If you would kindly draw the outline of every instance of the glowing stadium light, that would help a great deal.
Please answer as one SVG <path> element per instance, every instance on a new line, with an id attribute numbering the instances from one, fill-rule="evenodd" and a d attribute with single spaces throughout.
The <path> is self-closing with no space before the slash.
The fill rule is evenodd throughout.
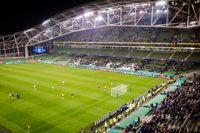
<path id="1" fill-rule="evenodd" d="M 146 3 L 141 4 L 142 7 L 148 6 L 148 4 Z"/>
<path id="2" fill-rule="evenodd" d="M 177 26 L 181 27 L 185 27 L 186 25 L 186 23 L 181 23 Z"/>
<path id="3" fill-rule="evenodd" d="M 169 11 L 166 9 L 165 8 L 164 13 L 167 13 Z"/>
<path id="4" fill-rule="evenodd" d="M 49 23 L 50 21 L 50 19 L 49 19 L 45 21 L 41 24 L 44 25 L 45 25 Z"/>
<path id="5" fill-rule="evenodd" d="M 198 21 L 193 21 L 189 23 L 192 25 L 197 25 L 198 23 Z"/>
<path id="6" fill-rule="evenodd" d="M 128 14 L 131 16 L 135 16 L 135 12 L 132 12 Z"/>
<path id="7" fill-rule="evenodd" d="M 162 12 L 160 10 L 156 10 L 156 14 L 158 14 Z"/>
<path id="8" fill-rule="evenodd" d="M 78 16 L 74 19 L 78 20 L 84 17 L 82 16 Z"/>
<path id="9" fill-rule="evenodd" d="M 147 6 L 151 6 L 150 2 L 149 4 L 148 2 Z"/>
<path id="10" fill-rule="evenodd" d="M 112 12 L 114 11 L 112 7 L 108 8 L 109 11 Z"/>
<path id="11" fill-rule="evenodd" d="M 98 10 L 98 13 L 101 13 L 99 14 L 103 13 L 107 13 L 107 9 L 101 9 L 103 10 Z"/>
<path id="12" fill-rule="evenodd" d="M 193 21 L 191 22 L 189 23 L 191 24 L 195 24 L 197 22 Z"/>
<path id="13" fill-rule="evenodd" d="M 117 9 L 120 11 L 123 9 L 120 7 Z"/>
<path id="14" fill-rule="evenodd" d="M 156 4 L 156 6 L 162 6 L 166 5 L 166 1 L 165 1 L 161 0 L 163 1 L 158 1 Z"/>
<path id="15" fill-rule="evenodd" d="M 97 21 L 102 21 L 103 19 L 103 17 L 99 15 L 100 16 L 98 16 L 94 19 Z"/>
<path id="16" fill-rule="evenodd" d="M 139 7 L 140 5 L 139 4 L 135 4 L 135 7 Z"/>
<path id="17" fill-rule="evenodd" d="M 127 4 L 129 5 L 126 5 L 123 7 L 130 8 L 135 6 L 132 4 Z"/>
<path id="18" fill-rule="evenodd" d="M 84 17 L 89 17 L 95 14 L 93 13 L 95 12 L 86 12 L 84 15 Z"/>
<path id="19" fill-rule="evenodd" d="M 139 14 L 144 14 L 146 12 L 141 10 L 140 9 Z"/>

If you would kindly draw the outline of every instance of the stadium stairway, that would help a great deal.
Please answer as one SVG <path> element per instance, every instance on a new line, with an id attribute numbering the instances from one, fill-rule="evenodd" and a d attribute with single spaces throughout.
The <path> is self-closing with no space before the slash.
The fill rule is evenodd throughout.
<path id="1" fill-rule="evenodd" d="M 147 56 L 148 59 L 151 55 L 153 51 L 151 51 Z"/>
<path id="2" fill-rule="evenodd" d="M 173 59 L 175 52 L 173 52 L 170 57 L 169 59 Z"/>
<path id="3" fill-rule="evenodd" d="M 200 53 L 198 52 L 193 52 L 192 54 L 187 60 L 198 62 L 200 62 Z"/>
<path id="4" fill-rule="evenodd" d="M 193 53 L 192 51 L 184 60 L 185 61 L 189 59 Z"/>

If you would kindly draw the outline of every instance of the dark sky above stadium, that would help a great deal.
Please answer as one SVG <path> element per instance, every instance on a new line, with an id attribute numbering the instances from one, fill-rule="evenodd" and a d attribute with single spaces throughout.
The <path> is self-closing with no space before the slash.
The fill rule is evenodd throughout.
<path id="1" fill-rule="evenodd" d="M 0 35 L 3 35 L 28 29 L 32 27 L 33 26 L 40 24 L 44 21 L 53 16 L 67 9 L 81 5 L 89 2 L 96 1 L 94 0 L 2 0 L 0 4 Z"/>

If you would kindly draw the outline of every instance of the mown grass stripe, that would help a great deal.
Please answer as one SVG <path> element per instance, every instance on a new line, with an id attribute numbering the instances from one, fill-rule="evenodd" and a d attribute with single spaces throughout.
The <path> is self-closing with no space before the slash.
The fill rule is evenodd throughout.
<path id="1" fill-rule="evenodd" d="M 121 105 L 131 100 L 135 97 L 143 93 L 157 84 L 162 82 L 164 80 L 155 78 L 132 75 L 128 75 L 117 73 L 99 71 L 83 69 L 44 64 L 22 63 L 23 64 L 5 65 L 0 65 L 0 106 L 3 110 L 0 110 L 0 123 L 7 128 L 11 129 L 14 133 L 21 133 L 26 132 L 27 124 L 31 124 L 31 133 L 45 132 L 52 133 L 58 132 L 61 133 L 72 132 L 74 133 L 79 131 L 81 127 L 83 128 L 88 126 L 99 118 L 116 109 Z M 110 89 L 114 86 L 116 86 L 120 84 L 126 84 L 133 90 L 117 99 L 110 96 Z M 22 99 L 18 100 L 14 99 L 10 100 L 8 95 L 11 91 L 18 92 L 21 94 Z M 39 85 L 37 91 L 34 91 L 33 86 L 35 84 Z M 61 81 L 65 79 L 65 85 L 61 87 Z M 61 93 L 65 92 L 65 98 L 62 100 Z M 52 85 L 56 86 L 54 90 L 50 89 Z M 105 93 L 103 87 L 107 86 L 107 90 Z M 74 98 L 71 97 L 71 93 L 75 94 Z M 111 81 L 115 85 L 110 86 Z M 96 87 L 101 86 L 100 90 Z"/>

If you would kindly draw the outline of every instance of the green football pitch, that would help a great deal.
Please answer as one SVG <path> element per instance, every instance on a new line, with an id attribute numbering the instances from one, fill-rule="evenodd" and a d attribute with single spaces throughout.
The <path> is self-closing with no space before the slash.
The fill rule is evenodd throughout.
<path id="1" fill-rule="evenodd" d="M 14 133 L 27 133 L 28 125 L 30 125 L 30 133 L 73 133 L 80 132 L 81 128 L 89 127 L 93 122 L 106 115 L 110 112 L 116 109 L 125 103 L 142 94 L 157 84 L 163 82 L 163 79 L 116 73 L 92 70 L 62 66 L 42 64 L 32 63 L 21 63 L 23 64 L 4 65 L 0 65 L 0 125 L 10 130 Z M 110 93 L 111 88 L 119 85 L 124 84 L 128 85 L 128 92 L 124 95 L 118 98 L 112 97 Z M 10 98 L 8 94 L 12 92 L 20 94 L 20 99 L 17 100 L 16 97 Z M 37 89 L 34 89 L 33 85 L 37 85 Z M 105 85 L 107 87 L 106 92 L 104 89 Z M 64 85 L 62 85 L 62 81 L 64 81 Z M 51 89 L 53 85 L 55 89 Z M 62 97 L 62 92 L 65 96 Z M 75 97 L 72 97 L 72 92 Z M 100 89 L 97 87 L 100 86 Z"/>

